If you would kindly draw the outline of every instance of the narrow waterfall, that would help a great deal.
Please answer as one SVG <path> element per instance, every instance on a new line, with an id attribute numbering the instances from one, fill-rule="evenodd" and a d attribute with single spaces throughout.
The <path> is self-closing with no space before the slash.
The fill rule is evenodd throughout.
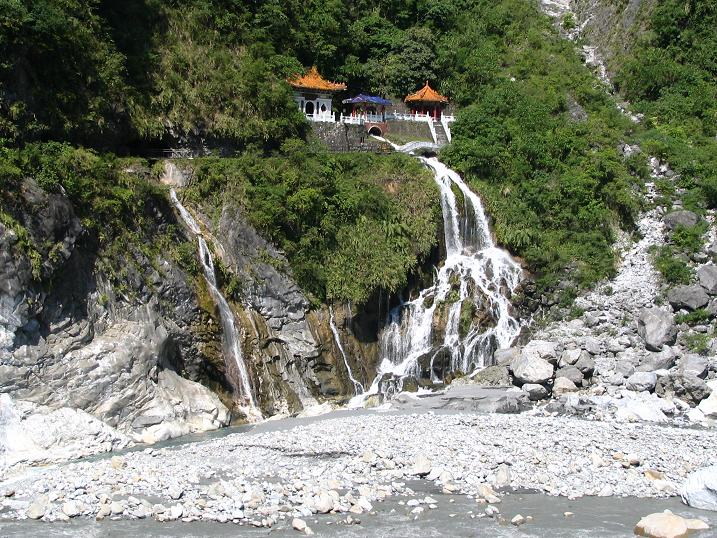
<path id="1" fill-rule="evenodd" d="M 226 299 L 218 288 L 212 255 L 202 234 L 201 229 L 196 221 L 179 200 L 174 189 L 170 189 L 170 197 L 182 219 L 197 238 L 199 255 L 201 262 L 205 279 L 211 295 L 219 310 L 222 327 L 222 343 L 225 356 L 231 357 L 231 361 L 227 363 L 228 378 L 232 381 L 235 389 L 244 401 L 243 407 L 248 419 L 261 419 L 261 412 L 255 402 L 246 365 L 240 345 L 240 336 L 236 326 L 234 315 Z"/>
<path id="2" fill-rule="evenodd" d="M 421 291 L 415 299 L 400 304 L 391 311 L 387 323 L 380 336 L 380 363 L 377 374 L 368 394 L 383 393 L 389 395 L 402 389 L 406 379 L 425 379 L 428 371 L 432 382 L 441 382 L 446 373 L 459 372 L 469 374 L 489 365 L 495 349 L 509 346 L 520 331 L 520 323 L 511 315 L 510 296 L 521 281 L 522 270 L 509 254 L 494 244 L 480 198 L 472 192 L 459 175 L 435 158 L 417 157 L 432 171 L 439 190 L 444 224 L 446 259 L 436 274 L 433 285 Z M 458 192 L 463 199 L 461 211 L 457 197 Z"/>
<path id="3" fill-rule="evenodd" d="M 357 380 L 355 378 L 353 374 L 344 348 L 341 342 L 339 333 L 335 323 L 333 307 L 329 305 L 329 311 L 330 315 L 329 320 L 330 328 L 334 337 L 334 339 L 343 359 L 349 379 L 354 384 L 354 394 L 357 395 L 363 394 L 365 390 L 362 384 Z"/>

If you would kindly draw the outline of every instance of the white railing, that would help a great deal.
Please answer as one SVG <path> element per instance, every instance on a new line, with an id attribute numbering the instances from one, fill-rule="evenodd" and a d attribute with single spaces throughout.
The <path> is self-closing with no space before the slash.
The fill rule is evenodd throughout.
<path id="1" fill-rule="evenodd" d="M 367 123 L 380 123 L 391 120 L 422 122 L 428 125 L 434 143 L 438 142 L 434 124 L 436 122 L 430 114 L 408 113 L 402 113 L 395 111 L 383 115 L 375 114 L 347 115 L 339 114 L 338 117 L 331 113 L 305 114 L 307 120 L 317 122 L 339 122 L 347 124 L 363 125 Z M 449 142 L 451 141 L 452 137 L 449 124 L 455 121 L 454 115 L 442 115 L 440 121 Z"/>
<path id="2" fill-rule="evenodd" d="M 408 121 L 425 122 L 432 121 L 432 117 L 428 114 L 418 114 L 402 113 L 395 111 L 394 112 L 386 114 L 386 118 L 394 120 Z"/>
<path id="3" fill-rule="evenodd" d="M 450 143 L 452 139 L 452 136 L 449 125 L 451 123 L 455 120 L 454 116 L 445 116 L 445 115 L 441 117 L 441 124 L 445 132 L 448 142 Z"/>
<path id="4" fill-rule="evenodd" d="M 320 113 L 318 114 L 305 114 L 307 120 L 317 122 L 335 122 L 336 120 L 332 113 Z"/>
<path id="5" fill-rule="evenodd" d="M 431 133 L 434 143 L 438 144 L 438 140 L 436 132 L 432 118 L 429 117 L 427 121 L 428 126 Z"/>
<path id="6" fill-rule="evenodd" d="M 363 125 L 365 122 L 364 118 L 357 116 L 345 115 L 341 115 L 340 118 L 340 122 L 343 123 L 350 124 Z"/>

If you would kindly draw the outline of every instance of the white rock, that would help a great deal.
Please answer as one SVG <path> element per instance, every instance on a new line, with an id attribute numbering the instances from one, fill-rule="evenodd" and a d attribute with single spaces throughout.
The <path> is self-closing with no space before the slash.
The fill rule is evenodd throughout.
<path id="1" fill-rule="evenodd" d="M 639 521 L 634 530 L 634 533 L 639 536 L 643 536 L 651 538 L 688 538 L 689 530 L 685 519 L 668 511 L 658 513 L 654 513 L 644 517 Z"/>
<path id="2" fill-rule="evenodd" d="M 70 500 L 72 501 L 65 502 L 62 506 L 62 512 L 67 516 L 71 518 L 80 515 L 81 511 L 80 507 L 76 501 Z"/>
<path id="3" fill-rule="evenodd" d="M 629 390 L 632 390 L 638 392 L 652 392 L 655 388 L 657 381 L 657 375 L 653 372 L 636 372 L 627 379 L 625 387 Z"/>
<path id="4" fill-rule="evenodd" d="M 333 508 L 334 503 L 334 499 L 326 492 L 321 492 L 318 496 L 314 498 L 314 507 L 318 513 L 322 513 L 322 514 L 330 512 Z"/>
<path id="5" fill-rule="evenodd" d="M 515 515 L 511 520 L 511 524 L 516 525 L 514 526 L 519 526 L 525 523 L 525 517 L 520 514 Z"/>
<path id="6" fill-rule="evenodd" d="M 554 369 L 553 365 L 541 358 L 536 356 L 532 356 L 521 353 L 521 355 L 512 360 L 510 364 L 510 368 L 515 378 L 521 383 L 540 384 L 547 382 L 553 375 Z"/>
<path id="7" fill-rule="evenodd" d="M 703 415 L 705 417 L 713 419 L 717 419 L 717 391 L 713 391 L 709 397 L 703 400 L 700 403 L 697 408 Z"/>
<path id="8" fill-rule="evenodd" d="M 26 516 L 30 519 L 41 519 L 49 509 L 49 497 L 46 495 L 42 495 L 33 500 L 33 501 L 29 506 L 26 511 Z"/>
<path id="9" fill-rule="evenodd" d="M 555 379 L 553 386 L 553 395 L 556 397 L 572 392 L 574 392 L 578 390 L 574 382 L 569 379 L 565 377 L 559 377 Z"/>
<path id="10" fill-rule="evenodd" d="M 705 510 L 717 511 L 717 465 L 696 470 L 688 476 L 684 483 L 680 493 L 682 499 L 684 503 L 692 507 Z"/>
<path id="11" fill-rule="evenodd" d="M 184 513 L 184 507 L 180 504 L 175 504 L 177 505 L 173 505 L 170 509 L 170 517 L 172 520 L 176 520 L 182 517 Z"/>
<path id="12" fill-rule="evenodd" d="M 298 518 L 293 518 L 292 523 L 292 528 L 300 532 L 304 532 L 305 531 L 307 527 L 307 523 L 302 519 Z"/>
<path id="13" fill-rule="evenodd" d="M 414 458 L 413 465 L 411 470 L 411 474 L 418 476 L 424 476 L 429 474 L 431 470 L 432 463 L 424 454 L 420 454 Z"/>

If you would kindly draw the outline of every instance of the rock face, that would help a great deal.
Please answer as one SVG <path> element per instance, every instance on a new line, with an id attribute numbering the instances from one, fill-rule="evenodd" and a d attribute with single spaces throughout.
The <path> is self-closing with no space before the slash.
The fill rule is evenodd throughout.
<path id="1" fill-rule="evenodd" d="M 680 494 L 684 503 L 692 507 L 705 510 L 717 511 L 717 466 L 711 466 L 697 470 L 688 476 L 684 483 Z"/>
<path id="2" fill-rule="evenodd" d="M 43 463 L 61 460 L 67 460 L 129 446 L 132 442 L 129 438 L 86 412 L 66 407 L 56 409 L 22 401 L 15 402 L 8 394 L 0 394 L 0 472 L 19 463 Z"/>
<path id="3" fill-rule="evenodd" d="M 672 314 L 658 307 L 656 307 L 642 310 L 638 319 L 638 334 L 643 340 L 647 349 L 653 351 L 661 351 L 664 345 L 670 345 L 674 344 L 677 334 L 677 329 Z"/>
<path id="4" fill-rule="evenodd" d="M 540 384 L 546 382 L 552 378 L 554 369 L 552 364 L 538 356 L 522 353 L 520 356 L 512 360 L 510 364 L 510 368 L 514 376 L 519 382 L 524 383 Z"/>
<path id="5" fill-rule="evenodd" d="M 173 257 L 156 249 L 149 253 L 130 242 L 106 260 L 98 256 L 95 239 L 86 235 L 68 199 L 63 194 L 47 194 L 29 178 L 21 190 L 22 200 L 13 211 L 38 246 L 44 244 L 40 264 L 32 264 L 14 232 L 0 224 L 0 392 L 11 396 L 1 404 L 7 411 L 6 429 L 19 422 L 28 429 L 28 436 L 3 448 L 5 461 L 35 461 L 35 445 L 60 459 L 88 451 L 85 443 L 94 438 L 100 452 L 132 439 L 146 443 L 229 425 L 233 400 L 221 348 L 221 332 L 215 307 L 207 295 L 201 275 L 188 273 Z M 236 307 L 236 321 L 245 340 L 241 343 L 257 386 L 264 386 L 262 406 L 268 414 L 297 411 L 316 402 L 315 396 L 346 394 L 331 348 L 320 334 L 328 332 L 328 320 L 309 312 L 309 304 L 291 278 L 266 261 L 274 257 L 277 268 L 286 262 L 238 213 L 225 209 L 219 223 L 214 247 L 242 285 L 246 304 Z M 195 236 L 185 235 L 169 201 L 152 200 L 147 203 L 147 224 L 139 231 L 145 244 L 151 245 L 155 233 L 173 233 L 172 240 L 195 252 Z M 44 446 L 32 432 L 32 427 L 41 430 L 51 416 L 73 424 L 66 433 L 55 431 Z M 185 184 L 190 175 L 172 165 L 165 168 L 165 182 L 177 186 Z"/>
<path id="6" fill-rule="evenodd" d="M 693 310 L 706 306 L 709 301 L 709 297 L 703 288 L 698 285 L 682 285 L 674 288 L 668 292 L 668 300 L 671 306 L 676 310 L 682 309 Z"/>

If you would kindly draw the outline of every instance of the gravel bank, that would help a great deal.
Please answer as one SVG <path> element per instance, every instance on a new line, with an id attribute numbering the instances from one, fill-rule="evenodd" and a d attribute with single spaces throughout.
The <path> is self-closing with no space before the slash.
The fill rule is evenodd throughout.
<path id="1" fill-rule="evenodd" d="M 354 415 L 342 412 L 309 421 L 293 421 L 289 430 L 274 424 L 251 431 L 174 447 L 148 449 L 110 458 L 79 462 L 28 471 L 0 483 L 0 494 L 9 495 L 0 500 L 2 518 L 22 519 L 30 516 L 47 520 L 83 518 L 108 518 L 232 522 L 267 527 L 295 517 L 309 518 L 331 512 L 364 519 L 384 499 L 405 503 L 415 518 L 431 509 L 432 499 L 409 484 L 418 477 L 445 494 L 469 494 L 481 514 L 500 501 L 500 488 L 528 489 L 576 498 L 584 495 L 662 497 L 672 494 L 692 469 L 717 462 L 717 432 L 637 424 L 617 424 L 560 417 L 455 413 L 367 413 Z"/>

